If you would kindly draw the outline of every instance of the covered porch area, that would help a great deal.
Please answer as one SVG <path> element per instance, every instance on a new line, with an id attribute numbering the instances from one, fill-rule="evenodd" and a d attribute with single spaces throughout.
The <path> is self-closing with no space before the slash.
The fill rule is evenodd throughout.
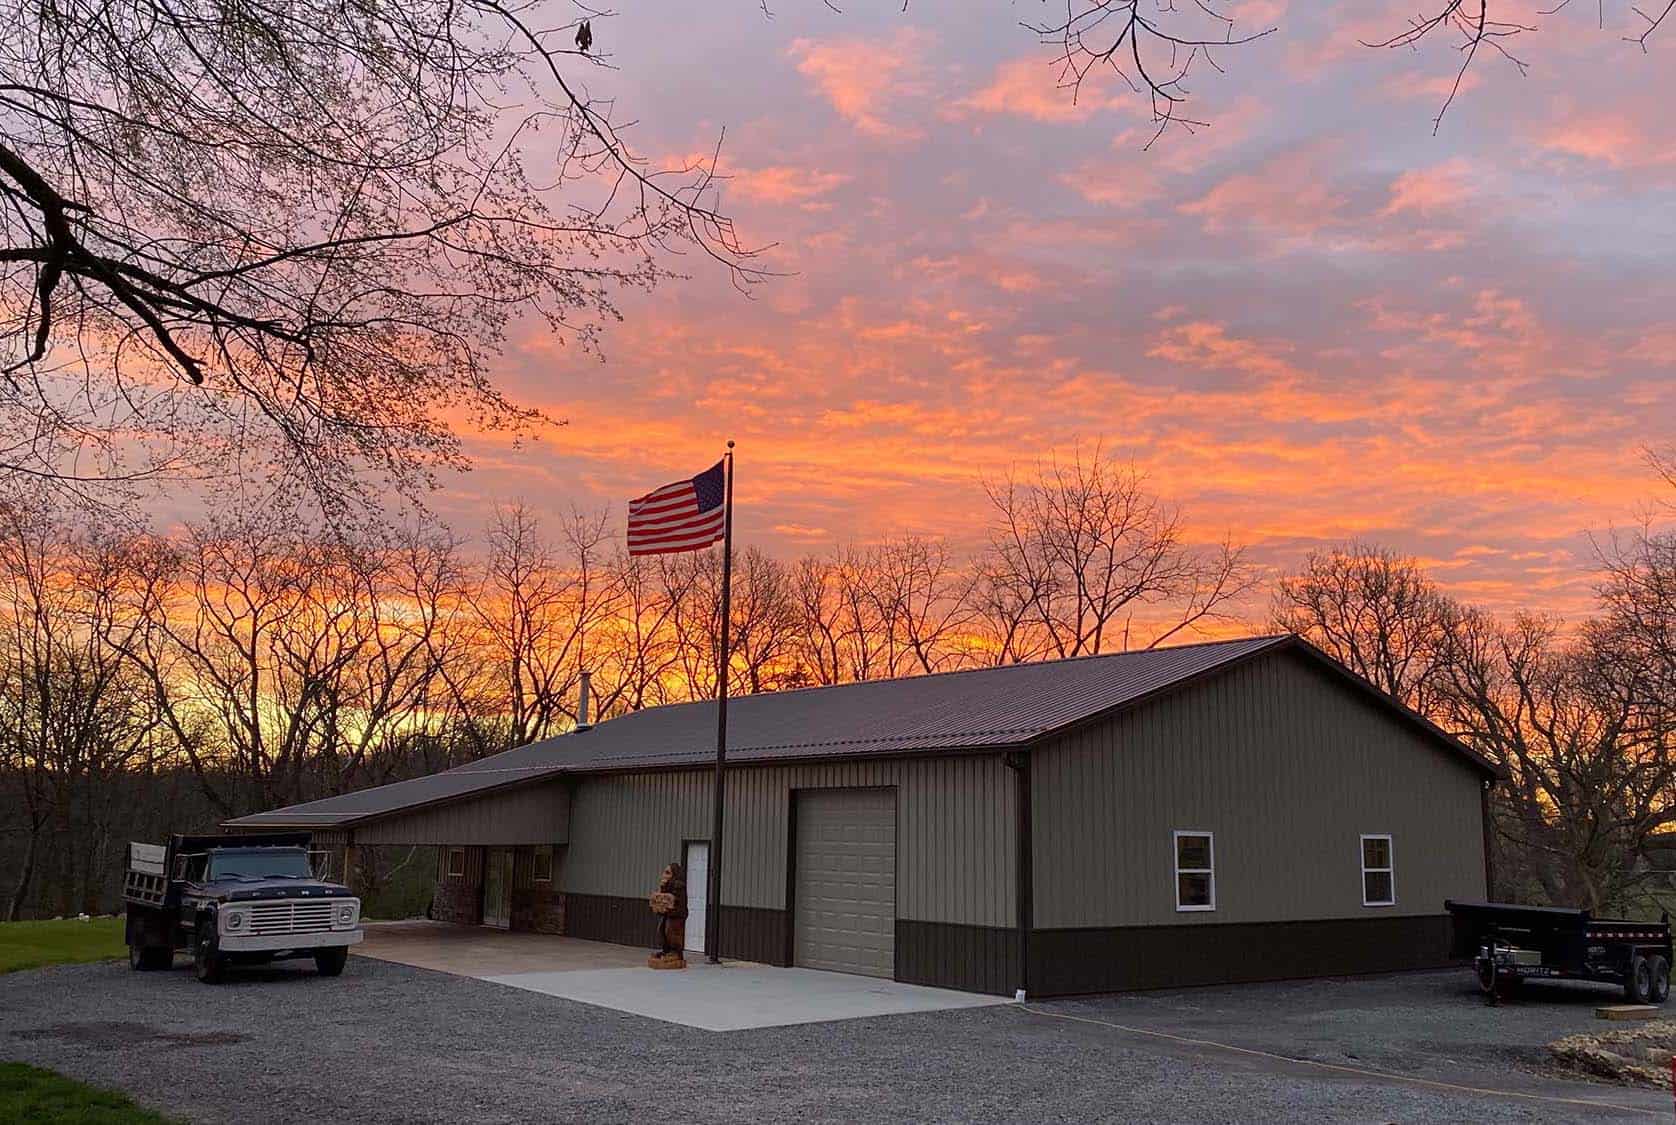
<path id="1" fill-rule="evenodd" d="M 378 884 L 379 857 L 424 848 L 423 866 L 435 887 L 423 912 L 433 921 L 519 933 L 558 935 L 565 933 L 565 900 L 557 887 L 569 831 L 571 788 L 563 779 L 517 777 L 467 794 L 393 794 L 369 808 L 299 812 L 283 817 L 287 825 L 312 832 L 312 846 L 330 856 L 329 875 L 358 890 Z M 278 821 L 283 813 L 231 822 L 232 831 L 254 831 L 250 821 Z M 384 787 L 389 790 L 412 787 L 411 782 Z M 335 800 L 346 803 L 362 793 Z"/>

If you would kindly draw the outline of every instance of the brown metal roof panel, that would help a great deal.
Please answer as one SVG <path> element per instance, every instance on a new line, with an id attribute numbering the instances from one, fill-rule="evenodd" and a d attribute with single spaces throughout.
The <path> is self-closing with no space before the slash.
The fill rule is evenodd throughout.
<path id="1" fill-rule="evenodd" d="M 1108 711 L 1290 639 L 1286 637 L 1257 637 L 1150 650 L 737 697 L 729 703 L 729 757 L 736 762 L 1022 745 L 1046 733 Z M 335 824 L 447 800 L 555 773 L 710 760 L 714 753 L 716 703 L 709 701 L 651 708 L 437 774 L 229 821 L 234 828 L 282 824 Z"/>

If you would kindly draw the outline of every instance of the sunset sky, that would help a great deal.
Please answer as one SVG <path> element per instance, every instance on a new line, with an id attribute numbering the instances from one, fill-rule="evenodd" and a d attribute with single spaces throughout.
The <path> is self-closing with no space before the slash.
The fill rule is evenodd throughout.
<path id="1" fill-rule="evenodd" d="M 475 473 L 448 480 L 432 506 L 463 532 L 479 528 L 488 504 L 520 498 L 544 512 L 612 504 L 713 463 L 727 437 L 738 439 L 738 540 L 787 555 L 909 530 L 977 543 L 987 515 L 980 480 L 1082 442 L 1133 460 L 1206 541 L 1230 532 L 1265 566 L 1289 567 L 1310 547 L 1365 536 L 1419 555 L 1455 593 L 1493 608 L 1588 609 L 1590 534 L 1631 523 L 1658 493 L 1639 450 L 1676 441 L 1676 51 L 1676 27 L 1644 54 L 1621 39 L 1636 19 L 1624 4 L 1568 8 L 1516 44 L 1530 76 L 1483 56 L 1435 137 L 1430 128 L 1458 58 L 1444 39 L 1418 53 L 1368 51 L 1356 42 L 1398 31 L 1415 4 L 1255 1 L 1236 7 L 1242 29 L 1277 23 L 1274 37 L 1219 55 L 1226 76 L 1204 68 L 1190 88 L 1209 129 L 1166 136 L 1151 149 L 1146 103 L 1111 84 L 1087 87 L 1077 105 L 1057 88 L 1051 52 L 1017 24 L 1052 12 L 1037 0 L 857 0 L 835 13 L 816 0 L 726 3 L 634 5 L 594 29 L 615 70 L 584 73 L 591 94 L 613 97 L 638 149 L 658 163 L 709 150 L 725 127 L 723 202 L 747 242 L 778 243 L 764 264 L 786 274 L 742 297 L 709 261 L 686 258 L 687 279 L 626 298 L 600 359 L 527 331 L 501 359 L 505 388 L 569 424 L 519 448 L 474 438 Z"/>

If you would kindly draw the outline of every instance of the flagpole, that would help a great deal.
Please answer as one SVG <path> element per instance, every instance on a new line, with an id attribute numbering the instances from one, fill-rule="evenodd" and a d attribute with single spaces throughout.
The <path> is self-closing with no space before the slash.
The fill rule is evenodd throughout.
<path id="1" fill-rule="evenodd" d="M 733 441 L 729 439 L 725 456 L 726 472 L 717 698 L 718 705 L 716 757 L 713 784 L 712 829 L 708 873 L 705 947 L 707 961 L 712 964 L 720 963 L 719 948 L 724 816 L 724 792 L 727 732 L 728 675 L 730 666 L 731 598 L 731 539 L 733 504 Z"/>

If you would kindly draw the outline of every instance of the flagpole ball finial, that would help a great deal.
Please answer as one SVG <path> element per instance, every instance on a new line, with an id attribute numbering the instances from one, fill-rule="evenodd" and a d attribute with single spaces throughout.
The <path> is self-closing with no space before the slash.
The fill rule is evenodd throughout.
<path id="1" fill-rule="evenodd" d="M 733 449 L 735 445 L 734 440 L 730 439 L 726 443 L 728 449 Z"/>

